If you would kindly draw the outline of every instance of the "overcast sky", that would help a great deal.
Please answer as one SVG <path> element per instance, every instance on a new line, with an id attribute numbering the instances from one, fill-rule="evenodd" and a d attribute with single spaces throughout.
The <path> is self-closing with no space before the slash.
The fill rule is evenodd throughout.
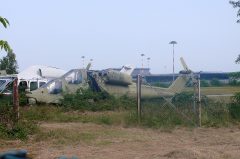
<path id="1" fill-rule="evenodd" d="M 240 24 L 236 24 L 237 16 L 236 18 L 237 10 L 232 8 L 227 0 L 173 0 L 169 1 L 157 0 L 37 0 L 7 0 L 1 2 L 0 9 L 0 16 L 6 17 L 12 23 L 7 30 L 0 26 L 0 38 L 8 41 L 16 54 L 20 70 L 35 64 L 40 64 L 53 66 L 65 69 L 77 68 L 82 67 L 82 61 L 81 56 L 86 56 L 86 62 L 93 58 L 93 69 L 102 69 L 110 67 L 120 67 L 125 64 L 131 64 L 137 67 L 141 67 L 141 55 L 142 53 L 151 58 L 150 63 L 151 72 L 156 73 L 172 73 L 172 46 L 167 43 L 173 40 L 178 42 L 175 51 L 175 57 L 176 73 L 182 69 L 179 60 L 180 56 L 184 57 L 190 68 L 195 71 L 239 71 L 240 65 L 236 65 L 234 61 L 240 52 Z M 147 67 L 147 60 L 144 60 L 144 66 Z M 2 50 L 1 55 L 7 55 Z"/>

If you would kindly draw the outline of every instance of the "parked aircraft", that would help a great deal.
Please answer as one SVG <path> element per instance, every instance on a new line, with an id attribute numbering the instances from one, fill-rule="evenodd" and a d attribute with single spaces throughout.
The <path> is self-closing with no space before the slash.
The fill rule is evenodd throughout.
<path id="1" fill-rule="evenodd" d="M 13 81 L 14 78 L 8 78 L 10 77 L 3 78 L 3 76 L 0 80 L 0 96 L 1 94 L 10 95 L 12 91 L 10 87 L 9 87 Z"/>
<path id="2" fill-rule="evenodd" d="M 35 65 L 26 69 L 18 74 L 8 75 L 1 75 L 0 78 L 1 84 L 0 93 L 5 94 L 9 94 L 10 90 L 6 87 L 10 85 L 15 78 L 18 78 L 18 84 L 20 89 L 30 91 L 35 90 L 45 84 L 50 80 L 62 76 L 62 75 L 67 72 L 63 70 L 58 68 L 46 66 L 36 65 Z M 3 72 L 5 71 L 0 71 Z"/>
<path id="3" fill-rule="evenodd" d="M 110 71 L 97 72 L 93 73 L 92 76 L 95 80 L 101 90 L 104 91 L 108 92 L 110 94 L 117 96 L 127 95 L 130 96 L 135 97 L 137 93 L 136 85 L 137 84 L 132 81 L 132 79 L 131 75 L 125 73 L 120 71 L 120 72 L 112 70 L 108 70 Z M 151 97 L 168 96 L 172 96 L 176 93 L 178 93 L 182 91 L 185 86 L 187 82 L 191 77 L 188 75 L 192 73 L 192 72 L 187 66 L 184 61 L 181 57 L 181 62 L 183 66 L 184 70 L 184 71 L 179 72 L 182 74 L 172 83 L 172 85 L 168 88 L 155 87 L 143 84 L 141 87 L 142 91 L 142 97 Z"/>
<path id="4" fill-rule="evenodd" d="M 29 102 L 29 104 L 42 103 L 54 103 L 56 104 L 60 102 L 60 101 L 63 97 L 63 92 L 68 93 L 75 93 L 78 89 L 82 88 L 85 89 L 89 88 L 87 76 L 87 72 L 92 64 L 88 64 L 87 68 L 85 69 L 73 69 L 66 73 L 62 76 L 53 80 L 50 81 L 36 90 L 30 92 L 26 94 Z"/>

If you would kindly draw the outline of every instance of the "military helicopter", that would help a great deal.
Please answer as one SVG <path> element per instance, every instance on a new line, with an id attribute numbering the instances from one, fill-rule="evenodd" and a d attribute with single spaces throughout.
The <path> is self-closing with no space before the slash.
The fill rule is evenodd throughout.
<path id="1" fill-rule="evenodd" d="M 73 69 L 69 71 L 60 77 L 52 80 L 47 83 L 39 88 L 39 89 L 28 92 L 26 95 L 28 99 L 29 104 L 44 103 L 51 103 L 56 104 L 60 103 L 60 100 L 63 99 L 63 92 L 70 93 L 75 93 L 78 89 L 82 88 L 85 89 L 89 88 L 87 76 L 87 72 L 89 69 L 91 65 L 91 63 L 89 63 L 86 69 Z"/>
<path id="2" fill-rule="evenodd" d="M 132 79 L 131 75 L 126 73 L 113 70 L 107 70 L 109 71 L 96 72 L 91 75 L 94 79 L 98 85 L 101 90 L 106 92 L 112 95 L 119 96 L 127 95 L 128 96 L 134 97 L 137 95 L 137 91 L 136 84 Z M 165 97 L 174 96 L 175 93 L 180 93 L 184 88 L 186 84 L 191 77 L 190 75 L 192 72 L 187 66 L 182 57 L 180 59 L 183 66 L 184 70 L 180 72 L 180 76 L 173 82 L 169 88 L 154 87 L 149 85 L 143 84 L 141 87 L 142 97 L 150 97 L 148 98 L 164 96 Z"/>

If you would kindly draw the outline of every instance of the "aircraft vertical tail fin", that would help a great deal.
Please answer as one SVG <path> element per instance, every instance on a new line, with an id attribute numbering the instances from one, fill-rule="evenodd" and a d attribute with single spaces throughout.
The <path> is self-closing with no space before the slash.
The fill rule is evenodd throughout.
<path id="1" fill-rule="evenodd" d="M 168 88 L 170 92 L 176 93 L 180 93 L 184 88 L 186 84 L 190 78 L 189 74 L 193 72 L 188 68 L 188 67 L 183 58 L 181 56 L 180 60 L 182 65 L 184 69 L 184 71 L 180 71 L 184 74 L 180 74 L 180 75 L 172 84 L 169 88 Z"/>
<path id="2" fill-rule="evenodd" d="M 184 88 L 189 79 L 188 77 L 184 75 L 180 75 L 172 84 L 168 89 L 170 92 L 175 93 L 180 93 Z"/>

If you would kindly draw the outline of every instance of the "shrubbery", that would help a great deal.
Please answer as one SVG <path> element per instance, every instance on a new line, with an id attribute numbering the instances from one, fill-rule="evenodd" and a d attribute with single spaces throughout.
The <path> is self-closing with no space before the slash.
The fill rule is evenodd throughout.
<path id="1" fill-rule="evenodd" d="M 173 104 L 179 107 L 185 107 L 193 104 L 194 97 L 193 93 L 189 92 L 184 92 L 180 93 L 177 93 L 172 99 Z"/>
<path id="2" fill-rule="evenodd" d="M 229 112 L 232 118 L 238 121 L 240 121 L 240 92 L 236 93 L 232 98 L 232 102 L 229 106 Z"/>
<path id="3" fill-rule="evenodd" d="M 0 108 L 0 138 L 15 139 L 19 139 L 23 140 L 27 139 L 29 134 L 33 134 L 37 129 L 37 124 L 31 121 L 22 120 L 16 121 L 15 114 L 13 110 L 13 107 L 8 105 L 1 105 Z"/>
<path id="4" fill-rule="evenodd" d="M 90 90 L 79 89 L 75 94 L 65 94 L 63 99 L 61 102 L 61 106 L 67 109 L 71 109 L 85 111 L 104 111 L 108 110 L 131 109 L 136 106 L 136 101 L 133 99 L 126 96 L 124 96 L 117 98 L 108 94 L 105 92 L 94 92 Z"/>

